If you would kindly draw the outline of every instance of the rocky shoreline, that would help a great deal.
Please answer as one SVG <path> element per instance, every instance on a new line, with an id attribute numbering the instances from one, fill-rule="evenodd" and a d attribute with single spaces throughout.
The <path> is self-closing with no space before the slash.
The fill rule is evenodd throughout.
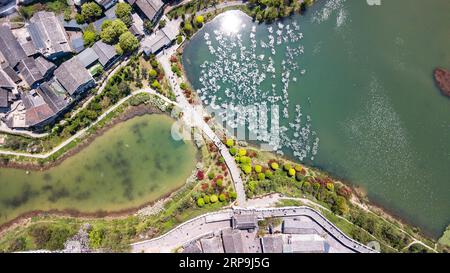
<path id="1" fill-rule="evenodd" d="M 436 68 L 434 71 L 434 78 L 437 85 L 441 91 L 442 94 L 448 97 L 450 97 L 450 71 L 440 68 Z"/>

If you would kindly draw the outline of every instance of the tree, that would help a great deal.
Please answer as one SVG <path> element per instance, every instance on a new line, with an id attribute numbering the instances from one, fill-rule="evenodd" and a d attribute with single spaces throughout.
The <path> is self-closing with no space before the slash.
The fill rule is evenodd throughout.
<path id="1" fill-rule="evenodd" d="M 271 164 L 271 168 L 274 170 L 278 170 L 279 168 L 279 164 L 275 162 L 272 162 Z"/>
<path id="2" fill-rule="evenodd" d="M 167 22 L 166 21 L 165 19 L 161 19 L 159 22 L 158 28 L 161 29 L 165 27 Z"/>
<path id="3" fill-rule="evenodd" d="M 153 87 L 155 89 L 160 90 L 161 88 L 161 87 L 160 83 L 156 80 L 155 79 L 151 85 L 151 87 Z"/>
<path id="4" fill-rule="evenodd" d="M 105 230 L 103 227 L 95 226 L 94 227 L 89 233 L 89 242 L 92 248 L 96 249 L 101 247 L 103 240 L 105 236 Z"/>
<path id="5" fill-rule="evenodd" d="M 112 20 L 107 19 L 103 21 L 101 25 L 101 30 L 105 30 L 107 28 L 111 26 L 112 22 Z"/>
<path id="6" fill-rule="evenodd" d="M 230 147 L 234 146 L 234 140 L 232 139 L 227 139 L 226 142 L 226 146 L 230 148 Z"/>
<path id="7" fill-rule="evenodd" d="M 219 195 L 219 199 L 221 203 L 222 202 L 226 201 L 226 198 L 225 193 L 224 195 L 223 193 Z"/>
<path id="8" fill-rule="evenodd" d="M 246 165 L 242 165 L 242 170 L 243 170 L 245 174 L 250 174 L 252 170 L 252 167 L 250 165 L 244 164 Z"/>
<path id="9" fill-rule="evenodd" d="M 87 30 L 83 33 L 83 37 L 84 45 L 88 47 L 92 46 L 95 43 L 96 39 L 96 33 L 92 31 Z"/>
<path id="10" fill-rule="evenodd" d="M 265 176 L 269 179 L 270 179 L 274 176 L 273 175 L 272 171 L 268 170 L 265 171 Z"/>
<path id="11" fill-rule="evenodd" d="M 290 171 L 288 170 L 292 169 L 292 166 L 289 164 L 287 163 L 283 165 L 283 169 L 286 171 Z"/>
<path id="12" fill-rule="evenodd" d="M 209 204 L 210 202 L 210 196 L 209 195 L 205 195 L 204 199 L 203 197 L 205 204 Z"/>
<path id="13" fill-rule="evenodd" d="M 120 20 L 116 19 L 111 22 L 112 23 L 106 23 L 104 29 L 102 24 L 102 30 L 100 36 L 102 40 L 106 43 L 111 44 L 115 44 L 122 34 L 124 34 L 128 29 L 124 23 Z M 123 45 L 120 45 L 122 49 L 122 50 L 127 51 L 121 46 Z"/>
<path id="14" fill-rule="evenodd" d="M 102 10 L 100 6 L 94 2 L 86 2 L 88 3 L 84 3 L 81 8 L 81 14 L 85 19 L 86 20 L 90 22 L 94 21 L 102 15 Z"/>
<path id="15" fill-rule="evenodd" d="M 149 33 L 153 32 L 153 23 L 151 21 L 146 19 L 144 22 L 144 29 Z"/>
<path id="16" fill-rule="evenodd" d="M 197 200 L 197 204 L 199 207 L 203 207 L 205 204 L 205 202 L 203 198 L 198 198 Z"/>
<path id="17" fill-rule="evenodd" d="M 296 172 L 295 169 L 291 168 L 290 170 L 289 168 L 288 175 L 292 177 L 295 176 Z"/>
<path id="18" fill-rule="evenodd" d="M 258 180 L 264 180 L 265 178 L 265 174 L 263 173 L 259 173 L 258 176 Z"/>
<path id="19" fill-rule="evenodd" d="M 222 179 L 218 179 L 216 182 L 216 184 L 220 189 L 223 185 L 223 180 Z"/>
<path id="20" fill-rule="evenodd" d="M 132 8 L 128 3 L 122 2 L 120 2 L 116 5 L 116 9 L 115 13 L 117 17 L 118 18 L 124 22 L 128 27 L 132 25 L 133 21 L 132 20 L 131 11 L 132 13 Z"/>
<path id="21" fill-rule="evenodd" d="M 235 147 L 231 147 L 229 150 L 230 154 L 234 156 L 235 155 L 237 154 L 237 149 Z"/>
<path id="22" fill-rule="evenodd" d="M 200 15 L 196 17 L 196 23 L 198 27 L 202 27 L 204 22 L 204 17 Z"/>
<path id="23" fill-rule="evenodd" d="M 157 75 L 157 71 L 154 69 L 150 69 L 149 74 L 150 78 L 152 79 L 156 78 Z"/>
<path id="24" fill-rule="evenodd" d="M 187 35 L 189 36 L 192 32 L 193 28 L 191 24 L 189 23 L 185 23 L 183 29 L 186 34 Z"/>
<path id="25" fill-rule="evenodd" d="M 334 184 L 332 183 L 328 183 L 327 182 L 326 187 L 329 191 L 334 191 Z"/>
<path id="26" fill-rule="evenodd" d="M 257 173 L 261 173 L 262 171 L 262 166 L 258 165 L 254 165 L 256 166 L 254 168 Z"/>
<path id="27" fill-rule="evenodd" d="M 177 44 L 181 44 L 183 42 L 183 38 L 180 34 L 178 37 L 177 35 Z"/>
<path id="28" fill-rule="evenodd" d="M 139 47 L 139 42 L 137 38 L 129 31 L 124 32 L 119 38 L 119 44 L 123 51 L 126 52 L 131 52 L 135 50 Z"/>
<path id="29" fill-rule="evenodd" d="M 210 201 L 211 203 L 215 203 L 219 200 L 218 199 L 217 195 L 213 194 L 212 196 L 211 194 Z"/>
<path id="30" fill-rule="evenodd" d="M 78 13 L 75 15 L 75 19 L 78 24 L 82 24 L 85 23 L 85 18 L 82 14 Z"/>
<path id="31" fill-rule="evenodd" d="M 245 156 L 247 153 L 246 149 L 242 148 L 240 148 L 238 152 L 239 155 L 241 156 Z"/>

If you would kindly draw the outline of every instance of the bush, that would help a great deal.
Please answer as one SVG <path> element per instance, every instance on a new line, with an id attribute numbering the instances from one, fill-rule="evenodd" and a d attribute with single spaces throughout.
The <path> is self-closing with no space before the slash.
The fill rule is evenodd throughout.
<path id="1" fill-rule="evenodd" d="M 205 203 L 205 204 L 209 204 L 210 202 L 210 197 L 211 196 L 207 195 L 203 198 Z"/>
<path id="2" fill-rule="evenodd" d="M 195 20 L 196 20 L 196 23 L 198 27 L 201 27 L 203 25 L 204 21 L 204 17 L 200 15 L 198 16 L 197 16 Z"/>
<path id="3" fill-rule="evenodd" d="M 232 139 L 227 139 L 226 142 L 226 146 L 230 148 L 230 147 L 234 146 L 234 140 Z"/>
<path id="4" fill-rule="evenodd" d="M 258 165 L 255 165 L 254 170 L 255 168 L 255 172 L 260 173 L 262 172 L 262 166 Z"/>
<path id="5" fill-rule="evenodd" d="M 247 156 L 241 156 L 240 158 L 240 162 L 243 163 L 250 165 L 251 163 L 251 158 Z"/>
<path id="6" fill-rule="evenodd" d="M 258 180 L 264 180 L 265 178 L 265 174 L 263 173 L 259 173 L 258 176 Z"/>
<path id="7" fill-rule="evenodd" d="M 151 85 L 151 87 L 152 87 L 157 90 L 160 90 L 161 88 L 161 87 L 160 83 L 156 80 L 155 79 Z"/>
<path id="8" fill-rule="evenodd" d="M 205 202 L 203 198 L 198 198 L 197 201 L 197 206 L 199 207 L 203 207 L 205 204 Z"/>
<path id="9" fill-rule="evenodd" d="M 240 148 L 238 152 L 239 155 L 241 156 L 245 156 L 247 153 L 246 149 L 242 148 Z"/>
<path id="10" fill-rule="evenodd" d="M 235 147 L 231 147 L 229 150 L 230 154 L 234 156 L 235 155 L 237 154 L 237 149 Z"/>
<path id="11" fill-rule="evenodd" d="M 204 179 L 204 172 L 200 170 L 198 170 L 197 175 L 197 180 L 199 180 L 199 181 Z"/>
<path id="12" fill-rule="evenodd" d="M 100 6 L 94 2 L 86 2 L 88 3 L 84 3 L 81 7 L 81 14 L 84 18 L 86 20 L 90 22 L 92 22 L 101 17 L 102 13 L 102 10 Z"/>
<path id="13" fill-rule="evenodd" d="M 303 168 L 302 167 L 301 165 L 297 165 L 296 164 L 295 169 L 297 172 L 301 172 Z"/>
<path id="14" fill-rule="evenodd" d="M 215 176 L 216 175 L 212 172 L 211 171 L 208 175 L 208 177 L 211 181 Z"/>
<path id="15" fill-rule="evenodd" d="M 129 31 L 126 31 L 126 32 L 119 36 L 119 44 L 123 51 L 126 52 L 131 52 L 135 50 L 139 47 L 139 42 L 137 38 Z"/>
<path id="16" fill-rule="evenodd" d="M 334 191 L 334 184 L 332 183 L 328 183 L 327 182 L 326 187 L 329 191 Z"/>
<path id="17" fill-rule="evenodd" d="M 252 170 L 252 167 L 249 165 L 246 164 L 241 167 L 244 173 L 246 174 L 250 174 Z"/>
<path id="18" fill-rule="evenodd" d="M 294 168 L 293 170 L 292 168 L 288 170 L 288 175 L 292 177 L 295 176 L 296 172 Z"/>
<path id="19" fill-rule="evenodd" d="M 150 69 L 149 74 L 150 78 L 154 79 L 154 77 L 155 79 L 157 75 L 157 71 L 154 69 Z"/>
<path id="20" fill-rule="evenodd" d="M 181 35 L 180 35 L 178 36 L 177 37 L 177 44 L 181 44 L 183 41 L 183 39 Z"/>
<path id="21" fill-rule="evenodd" d="M 302 181 L 303 177 L 304 177 L 300 172 L 296 172 L 295 177 L 297 181 Z"/>
<path id="22" fill-rule="evenodd" d="M 215 203 L 219 200 L 218 199 L 217 195 L 213 194 L 212 196 L 211 194 L 210 201 L 211 203 Z"/>
<path id="23" fill-rule="evenodd" d="M 222 202 L 226 201 L 226 198 L 225 193 L 224 195 L 223 193 L 219 195 L 219 201 Z"/>
<path id="24" fill-rule="evenodd" d="M 278 170 L 279 168 L 279 167 L 278 163 L 274 162 L 272 163 L 271 164 L 271 168 L 274 170 Z"/>
<path id="25" fill-rule="evenodd" d="M 233 191 L 230 191 L 229 193 L 229 197 L 233 200 L 235 200 L 237 197 L 237 193 Z"/>
<path id="26" fill-rule="evenodd" d="M 221 188 L 223 185 L 223 180 L 222 179 L 218 179 L 216 182 L 216 185 Z"/>
<path id="27" fill-rule="evenodd" d="M 269 179 L 270 179 L 274 176 L 273 175 L 272 171 L 268 170 L 265 171 L 265 176 Z"/>
<path id="28" fill-rule="evenodd" d="M 292 169 L 292 166 L 289 164 L 287 163 L 283 165 L 283 169 L 286 171 L 290 171 L 288 170 Z"/>

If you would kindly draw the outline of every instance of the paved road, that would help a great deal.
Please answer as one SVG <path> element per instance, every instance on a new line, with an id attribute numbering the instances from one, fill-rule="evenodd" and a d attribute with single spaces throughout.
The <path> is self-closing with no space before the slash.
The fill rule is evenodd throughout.
<path id="1" fill-rule="evenodd" d="M 170 252 L 177 248 L 201 237 L 211 234 L 217 234 L 222 230 L 231 226 L 231 218 L 233 214 L 254 214 L 260 219 L 274 217 L 284 217 L 307 216 L 312 219 L 330 235 L 341 244 L 355 252 L 366 253 L 374 253 L 375 251 L 350 238 L 342 232 L 333 224 L 317 211 L 309 207 L 301 206 L 303 207 L 261 208 L 257 208 L 249 209 L 236 207 L 232 209 L 228 209 L 217 212 L 205 214 L 192 219 L 182 224 L 163 235 L 153 239 L 131 244 L 132 252 Z"/>
<path id="2" fill-rule="evenodd" d="M 185 79 L 180 79 L 172 72 L 170 58 L 176 51 L 179 45 L 176 44 L 157 55 L 157 58 L 161 64 L 172 88 L 176 96 L 177 101 L 184 114 L 183 117 L 186 123 L 189 126 L 195 127 L 202 131 L 216 146 L 219 150 L 224 159 L 229 171 L 234 184 L 237 195 L 237 199 L 236 201 L 239 206 L 245 206 L 246 199 L 245 192 L 239 169 L 234 159 L 230 154 L 227 148 L 216 134 L 204 120 L 203 115 L 205 111 L 201 105 L 192 106 L 187 100 L 180 87 L 181 82 L 185 81 Z"/>
<path id="3" fill-rule="evenodd" d="M 47 158 L 57 152 L 64 147 L 74 140 L 80 137 L 88 130 L 95 125 L 104 118 L 110 113 L 116 109 L 130 98 L 135 95 L 142 93 L 148 93 L 157 96 L 167 102 L 175 105 L 179 105 L 178 104 L 170 100 L 164 96 L 158 93 L 154 90 L 150 88 L 143 88 L 145 89 L 138 90 L 133 92 L 129 95 L 123 98 L 101 115 L 97 119 L 97 120 L 87 127 L 77 132 L 77 133 L 60 144 L 47 153 L 36 154 L 17 152 L 2 150 L 0 150 L 0 154 L 7 155 L 21 156 L 25 157 L 34 158 Z"/>

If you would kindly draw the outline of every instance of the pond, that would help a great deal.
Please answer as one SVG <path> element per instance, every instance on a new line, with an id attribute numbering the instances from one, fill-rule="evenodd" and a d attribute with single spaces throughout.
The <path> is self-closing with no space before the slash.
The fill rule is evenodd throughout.
<path id="1" fill-rule="evenodd" d="M 99 211 L 112 212 L 138 207 L 158 199 L 182 186 L 196 165 L 196 149 L 191 142 L 175 141 L 171 136 L 171 127 L 174 120 L 165 115 L 158 114 L 135 117 L 115 125 L 79 152 L 61 162 L 62 163 L 45 171 L 29 171 L 18 169 L 6 168 L 0 169 L 0 225 L 28 212 L 38 210 L 73 210 L 85 213 L 94 213 Z"/>
<path id="2" fill-rule="evenodd" d="M 371 6 L 362 0 L 320 0 L 302 16 L 296 15 L 271 24 L 257 24 L 240 11 L 230 11 L 220 15 L 196 34 L 184 48 L 183 63 L 189 80 L 202 99 L 204 105 L 221 120 L 230 121 L 223 113 L 247 111 L 251 118 L 246 125 L 253 133 L 258 143 L 268 143 L 280 154 L 320 168 L 368 191 L 369 198 L 432 235 L 439 236 L 450 221 L 450 100 L 440 94 L 433 81 L 434 67 L 450 68 L 450 1 L 432 0 L 424 2 L 420 0 L 403 0 L 381 1 L 381 6 Z M 240 118 L 231 128 L 243 124 Z"/>

